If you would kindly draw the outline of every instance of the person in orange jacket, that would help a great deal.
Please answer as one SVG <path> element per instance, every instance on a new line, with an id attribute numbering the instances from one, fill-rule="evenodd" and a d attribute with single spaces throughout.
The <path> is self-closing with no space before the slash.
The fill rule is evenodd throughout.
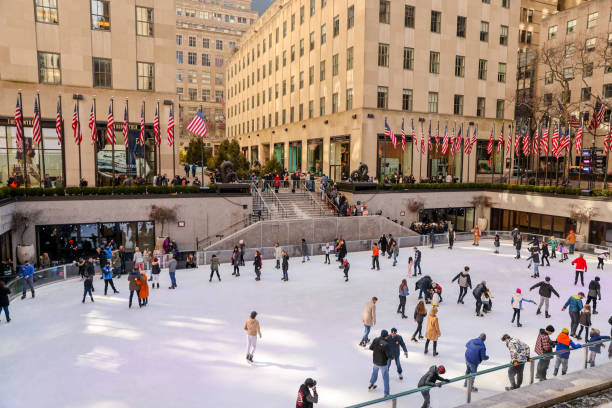
<path id="1" fill-rule="evenodd" d="M 374 270 L 376 266 L 377 271 L 378 270 L 380 270 L 379 259 L 379 250 L 377 242 L 376 244 L 375 242 L 372 251 L 372 268 L 370 269 Z"/>
<path id="2" fill-rule="evenodd" d="M 146 273 L 142 273 L 136 283 L 140 288 L 138 295 L 141 300 L 140 307 L 145 306 L 148 304 L 149 289 L 147 279 Z"/>
<path id="3" fill-rule="evenodd" d="M 569 245 L 569 253 L 573 255 L 576 241 L 576 236 L 573 230 L 570 230 L 570 232 L 568 236 L 567 235 L 566 240 Z"/>
<path id="4" fill-rule="evenodd" d="M 579 254 L 579 256 L 570 263 L 573 265 L 575 265 L 576 269 L 575 270 L 575 281 L 574 285 L 576 286 L 578 281 L 579 276 L 580 277 L 581 283 L 584 288 L 584 274 L 587 270 L 587 265 L 586 261 L 583 256 L 583 254 Z"/>
<path id="5" fill-rule="evenodd" d="M 475 246 L 479 246 L 479 239 L 481 235 L 481 232 L 478 226 L 475 226 L 471 231 L 473 234 L 473 245 Z"/>

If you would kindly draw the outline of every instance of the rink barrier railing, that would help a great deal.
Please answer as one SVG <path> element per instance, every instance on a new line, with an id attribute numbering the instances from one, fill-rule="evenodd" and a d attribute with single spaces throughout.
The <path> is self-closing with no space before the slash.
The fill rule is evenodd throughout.
<path id="1" fill-rule="evenodd" d="M 535 362 L 542 359 L 551 359 L 558 355 L 569 351 L 570 353 L 584 349 L 584 369 L 588 369 L 588 358 L 589 348 L 598 345 L 610 342 L 610 339 L 604 339 L 589 343 L 582 344 L 580 348 L 561 350 L 541 355 L 531 356 L 526 362 L 520 364 L 529 364 L 530 374 L 530 380 L 529 384 L 533 384 L 535 380 Z M 473 373 L 456 377 L 449 380 L 448 384 L 467 380 L 466 397 L 466 402 L 470 405 L 472 398 L 472 390 L 474 379 L 477 377 L 509 368 L 519 364 L 515 362 L 493 367 Z M 345 408 L 359 408 L 371 406 L 391 401 L 393 408 L 397 407 L 398 399 L 410 395 L 415 394 L 428 389 L 437 388 L 436 386 L 424 386 L 394 394 L 388 396 L 348 406 Z M 446 385 L 443 382 L 442 386 Z"/>

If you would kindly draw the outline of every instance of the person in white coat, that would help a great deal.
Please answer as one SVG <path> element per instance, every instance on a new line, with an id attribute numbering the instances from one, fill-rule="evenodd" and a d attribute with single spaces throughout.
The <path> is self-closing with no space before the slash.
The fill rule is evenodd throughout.
<path id="1" fill-rule="evenodd" d="M 522 308 L 522 303 L 525 302 L 536 304 L 536 302 L 532 300 L 523 298 L 521 291 L 521 289 L 517 288 L 511 299 L 511 304 L 514 311 L 511 323 L 514 323 L 516 317 L 517 327 L 522 327 L 520 320 L 520 312 Z"/>
<path id="2" fill-rule="evenodd" d="M 372 297 L 371 301 L 367 302 L 364 307 L 362 315 L 362 321 L 364 325 L 364 334 L 361 341 L 359 345 L 364 347 L 368 344 L 370 340 L 368 337 L 372 326 L 376 325 L 376 307 L 377 297 Z"/>
<path id="3" fill-rule="evenodd" d="M 276 262 L 276 269 L 280 269 L 281 268 L 282 248 L 278 242 L 275 243 L 274 251 L 274 255 Z"/>

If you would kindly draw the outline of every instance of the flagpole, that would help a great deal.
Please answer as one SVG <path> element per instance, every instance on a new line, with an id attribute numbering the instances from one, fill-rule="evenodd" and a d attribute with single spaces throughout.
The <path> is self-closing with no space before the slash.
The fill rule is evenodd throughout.
<path id="1" fill-rule="evenodd" d="M 142 161 L 141 176 L 146 186 L 146 177 L 145 173 L 146 169 L 146 161 L 147 163 L 146 156 L 146 122 L 145 120 L 146 116 L 145 112 L 146 106 L 145 101 L 143 98 L 142 109 L 142 113 L 143 135 L 143 139 L 145 139 L 141 141 L 143 146 L 143 156 Z"/>
<path id="2" fill-rule="evenodd" d="M 509 171 L 510 183 L 511 185 L 514 177 L 514 170 L 515 150 L 514 145 L 516 142 L 516 136 L 515 136 L 517 125 L 516 121 L 515 121 L 513 126 L 511 126 L 510 141 L 510 167 Z M 518 172 L 517 175 L 518 177 Z"/>
<path id="3" fill-rule="evenodd" d="M 612 134 L 612 115 L 611 115 L 609 124 L 609 128 L 608 132 L 605 136 L 604 143 L 604 150 L 605 148 L 605 143 L 607 140 L 608 146 L 608 150 L 606 154 L 605 172 L 604 177 L 604 190 L 607 189 L 607 177 L 609 169 L 609 162 L 610 146 L 612 141 L 610 140 L 610 136 L 608 136 Z"/>
<path id="4" fill-rule="evenodd" d="M 421 122 L 421 137 L 420 142 L 421 140 L 421 145 L 420 149 L 421 149 L 419 157 L 419 183 L 421 183 L 422 177 L 422 160 L 424 145 L 424 137 L 423 122 Z"/>
<path id="5" fill-rule="evenodd" d="M 60 117 L 60 126 L 61 142 L 60 147 L 61 145 L 62 167 L 62 175 L 64 187 L 67 187 L 66 182 L 66 174 L 65 151 L 65 133 L 62 104 L 61 97 L 61 92 L 58 96 L 59 109 Z M 56 185 L 57 187 L 57 182 Z"/>
<path id="6" fill-rule="evenodd" d="M 536 175 L 535 182 L 536 180 L 536 185 L 539 185 L 539 176 L 540 154 L 540 142 L 541 136 L 539 132 L 539 123 L 536 123 L 536 129 L 533 141 L 533 148 L 532 152 L 535 151 L 535 155 L 534 153 L 535 159 Z M 537 140 L 535 136 L 536 135 L 538 136 Z"/>
<path id="7" fill-rule="evenodd" d="M 81 149 L 81 145 L 82 141 L 81 135 L 82 135 L 80 127 L 80 116 L 79 99 L 76 99 L 77 107 L 77 138 L 81 139 L 78 143 L 78 147 L 79 167 L 79 180 L 78 185 L 79 187 L 82 179 L 82 166 Z"/>
<path id="8" fill-rule="evenodd" d="M 127 118 L 124 118 L 124 120 L 127 119 L 127 133 L 124 137 L 125 158 L 126 170 L 126 179 L 130 177 L 131 169 L 131 164 L 129 150 L 129 109 L 128 98 L 126 95 L 125 102 L 126 106 L 125 110 L 127 113 Z"/>
<path id="9" fill-rule="evenodd" d="M 556 151 L 555 153 L 556 159 L 556 174 L 555 187 L 558 187 L 559 171 L 559 156 Z M 559 148 L 560 138 L 561 137 L 558 137 L 557 152 Z M 561 135 L 562 131 L 561 127 L 559 130 L 559 136 Z M 560 125 L 560 120 L 559 123 Z"/>
<path id="10" fill-rule="evenodd" d="M 43 180 L 46 175 L 45 165 L 44 152 L 44 137 L 42 127 L 42 112 L 40 98 L 39 90 L 37 90 L 38 112 L 39 112 L 40 124 L 41 139 L 39 147 L 39 169 L 41 169 L 40 161 L 42 160 L 42 173 L 39 181 L 39 185 L 42 186 Z"/>
<path id="11" fill-rule="evenodd" d="M 569 120 L 567 126 L 567 127 L 570 144 L 568 149 L 564 149 L 565 151 L 565 157 L 564 170 L 563 168 L 564 173 L 563 176 L 569 187 L 569 162 L 571 159 L 571 147 L 573 140 L 572 142 L 571 131 L 571 127 L 569 124 Z M 568 155 L 568 150 L 570 150 L 569 154 Z"/>
<path id="12" fill-rule="evenodd" d="M 176 178 L 175 158 L 175 150 L 174 133 L 174 129 L 173 132 L 172 148 L 173 164 L 173 179 Z M 173 101 L 171 107 L 172 115 L 174 116 L 174 110 L 173 112 L 174 105 Z M 203 187 L 203 180 L 201 180 L 201 184 Z M 174 121 L 174 117 L 173 118 Z"/>
<path id="13" fill-rule="evenodd" d="M 459 150 L 461 162 L 460 163 L 460 178 L 459 182 L 463 184 L 463 174 L 464 154 L 464 147 L 463 126 L 463 122 L 461 122 L 461 127 L 460 131 L 461 135 L 460 144 L 460 152 Z"/>
<path id="14" fill-rule="evenodd" d="M 468 122 L 467 139 L 468 146 L 467 159 L 467 183 L 470 183 L 470 168 L 471 144 L 471 140 L 469 132 L 470 125 Z"/>
<path id="15" fill-rule="evenodd" d="M 381 177 L 383 182 L 384 182 L 385 176 L 384 172 L 385 164 L 383 161 L 386 160 L 386 150 L 387 142 L 385 137 L 383 137 L 383 158 L 381 158 Z M 387 123 L 387 119 L 385 116 L 385 124 Z"/>
<path id="16" fill-rule="evenodd" d="M 94 183 L 95 186 L 98 186 L 97 179 L 98 181 L 98 173 L 97 150 L 97 139 L 98 141 L 97 132 L 97 118 L 96 99 L 96 95 L 93 95 L 93 106 L 94 118 L 93 127 L 92 131 L 95 138 L 95 142 L 92 138 L 93 143 L 94 161 L 95 166 Z"/>
<path id="17" fill-rule="evenodd" d="M 413 169 L 414 163 L 414 142 L 415 144 L 414 135 L 415 137 L 414 132 L 411 132 L 411 157 L 411 178 L 414 178 L 413 172 L 414 174 L 414 167 Z M 414 127 L 413 118 L 411 121 L 411 127 L 413 131 Z"/>
<path id="18" fill-rule="evenodd" d="M 204 156 L 204 143 L 203 138 L 200 137 L 201 145 L 201 184 L 203 187 L 204 183 L 204 160 L 203 162 Z M 199 111 L 200 115 L 202 111 L 202 106 L 200 103 Z M 206 120 L 204 117 L 204 121 Z"/>
<path id="19" fill-rule="evenodd" d="M 115 183 L 115 146 L 114 123 L 113 124 L 113 126 L 111 130 L 112 132 L 111 138 L 112 160 L 112 178 L 111 183 L 113 191 L 114 191 Z M 111 112 L 113 116 L 113 123 L 114 122 L 114 98 L 115 97 L 111 96 Z"/>
<path id="20" fill-rule="evenodd" d="M 155 140 L 156 149 L 158 154 L 159 160 L 158 165 L 158 169 L 156 172 L 159 176 L 161 173 L 161 147 L 162 143 L 161 142 L 161 135 L 160 116 L 159 103 L 159 99 L 157 99 L 156 111 L 157 115 L 157 121 L 159 129 L 158 130 L 158 135 Z M 157 143 L 157 142 L 159 138 L 159 143 Z"/>
<path id="21" fill-rule="evenodd" d="M 491 180 L 492 185 L 494 182 L 495 167 L 496 167 L 495 159 L 496 147 L 494 143 L 495 129 L 495 122 L 493 125 L 493 132 L 491 140 L 492 142 L 492 163 Z"/>
<path id="22" fill-rule="evenodd" d="M 550 120 L 548 120 L 547 127 L 547 141 L 546 139 L 547 144 L 545 160 L 545 177 L 544 186 L 548 185 L 547 174 L 548 166 L 549 162 L 548 158 L 549 150 L 550 128 Z"/>

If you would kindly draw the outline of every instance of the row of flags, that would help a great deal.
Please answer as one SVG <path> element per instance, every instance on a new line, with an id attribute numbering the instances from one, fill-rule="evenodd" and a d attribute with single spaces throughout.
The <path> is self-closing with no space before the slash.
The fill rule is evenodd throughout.
<path id="1" fill-rule="evenodd" d="M 14 118 L 16 130 L 16 146 L 19 151 L 23 151 L 23 109 L 21 100 L 18 96 Z M 207 126 L 201 108 L 187 126 L 187 130 L 202 138 L 207 135 Z M 42 139 L 40 105 L 39 97 L 37 94 L 34 101 L 33 132 L 33 143 L 39 144 Z M 109 105 L 105 135 L 108 142 L 112 145 L 117 144 L 114 128 L 115 123 L 112 100 Z M 72 126 L 75 144 L 80 145 L 83 139 L 82 135 L 78 103 L 75 103 L 72 119 Z M 88 123 L 92 145 L 97 142 L 95 101 L 91 108 Z M 63 121 L 60 101 L 58 100 L 55 126 L 58 144 L 62 145 L 62 129 Z M 174 117 L 173 108 L 171 105 L 167 127 L 167 142 L 169 147 L 174 144 Z M 153 124 L 154 142 L 156 146 L 161 144 L 161 133 L 158 107 L 156 107 Z M 139 130 L 139 139 L 141 144 L 145 144 L 145 111 L 143 102 L 140 119 Z M 126 147 L 128 144 L 128 107 L 126 102 L 124 110 L 124 116 L 122 126 L 122 133 Z"/>
<path id="2" fill-rule="evenodd" d="M 412 120 L 411 127 L 412 139 L 415 149 L 423 155 L 428 151 L 441 152 L 444 156 L 448 153 L 452 155 L 460 152 L 463 143 L 463 153 L 470 155 L 478 138 L 478 123 L 474 126 L 471 135 L 469 124 L 464 141 L 462 123 L 456 135 L 456 125 L 454 125 L 449 136 L 448 123 L 444 129 L 444 133 L 441 144 L 439 133 L 439 121 L 433 137 L 430 120 L 427 137 L 421 123 L 420 144 Z M 504 144 L 506 147 L 505 152 L 507 156 L 513 146 L 515 156 L 519 157 L 521 153 L 526 157 L 532 155 L 549 155 L 549 128 L 536 127 L 533 136 L 528 128 L 522 133 L 517 127 L 513 145 L 511 132 L 509 132 L 506 139 L 504 135 L 504 126 L 502 125 L 496 142 L 495 139 L 495 125 L 492 127 L 487 146 L 487 153 L 490 157 L 495 149 L 496 154 L 503 152 Z M 551 140 L 552 145 L 551 154 L 556 158 L 563 156 L 566 150 L 571 149 L 570 129 L 574 127 L 570 124 L 565 130 L 560 130 L 558 122 L 554 127 Z M 575 150 L 578 155 L 582 153 L 583 125 L 582 118 L 578 123 L 575 134 Z M 612 145 L 612 116 L 611 114 L 609 128 L 604 138 L 604 154 L 607 155 Z M 385 124 L 384 135 L 391 140 L 393 146 L 397 149 L 398 139 L 390 127 L 385 117 Z M 404 122 L 402 118 L 401 133 L 401 147 L 404 152 L 406 145 L 406 133 L 404 127 Z M 600 125 L 604 114 L 599 112 L 605 112 L 604 104 L 596 113 L 598 118 L 594 130 Z M 593 120 L 588 128 L 592 127 Z M 426 147 L 424 142 L 428 140 Z"/>

